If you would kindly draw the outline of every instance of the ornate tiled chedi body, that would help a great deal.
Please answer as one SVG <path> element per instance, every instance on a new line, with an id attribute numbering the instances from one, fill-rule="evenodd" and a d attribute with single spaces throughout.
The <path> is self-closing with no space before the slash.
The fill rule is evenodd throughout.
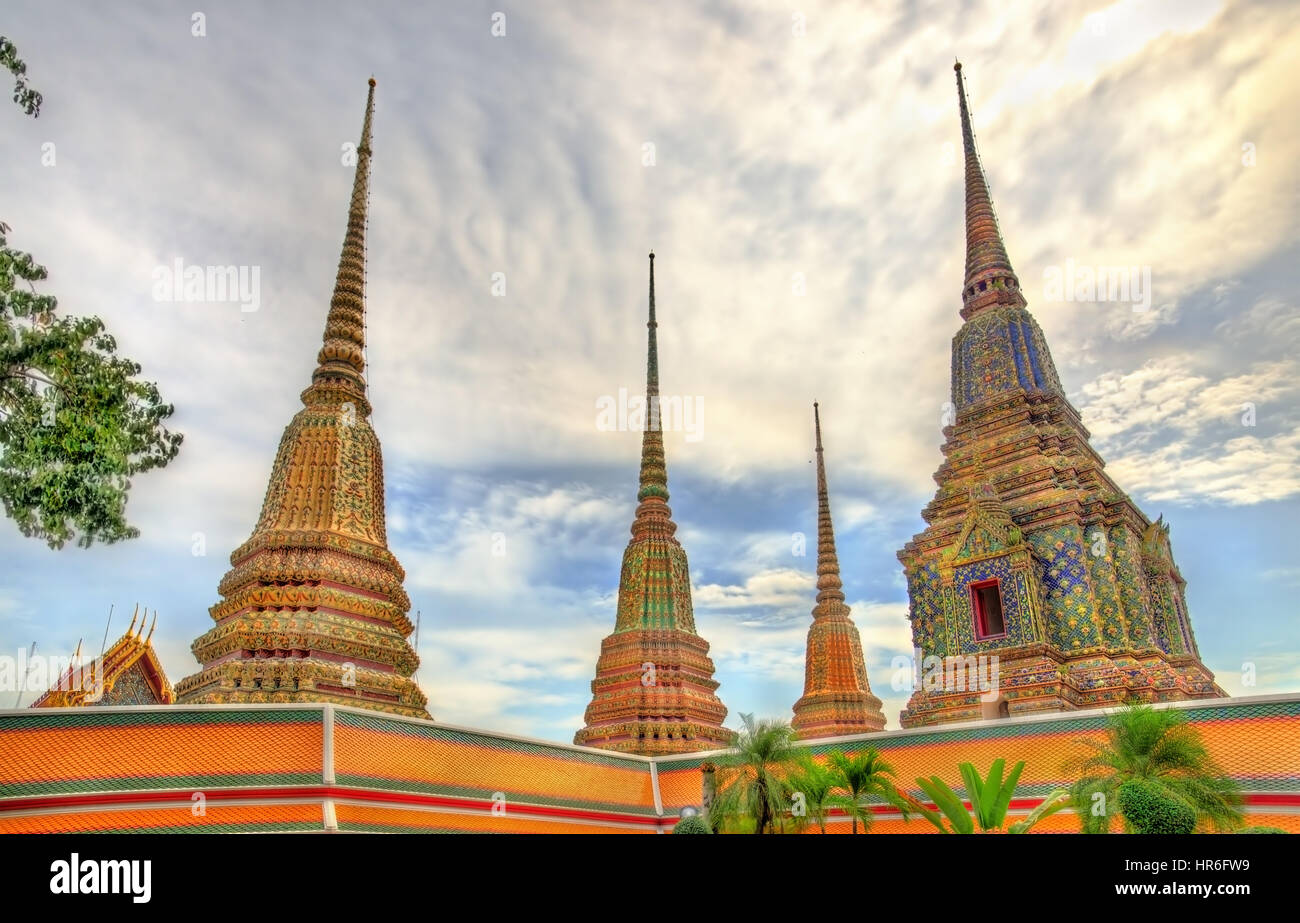
<path id="1" fill-rule="evenodd" d="M 371 80 L 344 243 L 316 370 L 302 397 L 303 407 L 284 430 L 258 523 L 250 539 L 231 554 L 232 568 L 218 586 L 223 599 L 209 610 L 217 625 L 192 644 L 203 669 L 177 684 L 178 700 L 189 703 L 331 701 L 426 718 L 425 697 L 411 678 L 419 660 L 406 639 L 412 632 L 403 570 L 386 545 L 382 454 L 371 424 L 364 374 L 364 302 L 365 238 L 374 90 Z"/>
<path id="2" fill-rule="evenodd" d="M 633 753 L 660 754 L 720 748 L 728 745 L 731 735 L 721 725 L 728 712 L 715 694 L 714 665 L 708 656 L 709 646 L 695 631 L 687 556 L 674 534 L 677 527 L 671 518 L 660 413 L 653 261 L 651 253 L 648 336 L 647 407 L 640 471 L 639 502 L 631 529 L 632 536 L 623 558 L 615 632 L 603 640 L 592 690 L 594 695 L 585 713 L 586 726 L 576 733 L 574 743 Z"/>
<path id="3" fill-rule="evenodd" d="M 831 517 L 822 443 L 818 405 L 814 403 L 818 502 L 819 507 L 818 524 L 817 595 L 807 641 L 804 695 L 795 703 L 792 725 L 802 740 L 883 730 L 885 723 L 880 700 L 871 693 L 859 633 L 850 616 L 850 607 L 845 603 Z"/>
<path id="4" fill-rule="evenodd" d="M 961 328 L 952 341 L 952 425 L 945 427 L 944 461 L 935 476 L 940 489 L 921 514 L 928 526 L 898 553 L 907 577 L 914 644 L 924 658 L 996 658 L 997 691 L 970 688 L 975 676 L 960 670 L 918 670 L 921 680 L 901 718 L 904 726 L 1114 704 L 1130 698 L 1155 701 L 1222 696 L 1196 647 L 1185 603 L 1184 581 L 1173 560 L 1167 525 L 1149 520 L 1106 474 L 1077 410 L 1067 401 L 1042 331 L 1029 312 L 1002 240 L 975 145 L 960 68 L 956 69 L 965 158 L 967 252 Z"/>

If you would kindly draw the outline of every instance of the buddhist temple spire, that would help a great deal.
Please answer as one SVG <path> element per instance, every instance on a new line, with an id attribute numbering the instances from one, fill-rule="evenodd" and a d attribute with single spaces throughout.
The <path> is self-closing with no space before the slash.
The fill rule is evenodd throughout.
<path id="1" fill-rule="evenodd" d="M 387 545 L 382 450 L 372 425 L 364 375 L 365 247 L 375 85 L 370 78 L 345 234 L 315 373 L 301 396 L 303 405 L 284 431 L 270 476 L 260 516 L 249 539 L 231 553 L 231 569 L 217 587 L 222 599 L 209 610 L 216 625 L 191 645 L 202 669 L 178 683 L 177 693 L 184 703 L 332 702 L 427 719 L 426 698 L 413 679 L 419 660 L 408 640 L 414 628 L 408 616 L 410 600 L 403 587 L 405 572 Z"/>
<path id="2" fill-rule="evenodd" d="M 802 740 L 881 730 L 885 723 L 880 700 L 871 693 L 859 633 L 850 616 L 850 607 L 845 604 L 831 518 L 818 404 L 814 403 L 817 468 L 818 522 L 817 594 L 807 641 L 804 695 L 795 704 L 792 724 Z"/>
<path id="3" fill-rule="evenodd" d="M 985 176 L 976 148 L 960 61 L 955 67 L 964 151 L 965 195 L 966 261 L 962 316 L 967 318 L 981 308 L 991 304 L 1026 304 L 1019 292 L 1019 284 L 1002 239 Z"/>
<path id="4" fill-rule="evenodd" d="M 649 272 L 646 420 L 643 435 L 636 512 L 622 564 L 614 631 L 603 640 L 592 686 L 593 697 L 585 712 L 585 726 L 574 735 L 576 744 L 642 754 L 664 754 L 724 748 L 732 736 L 722 725 L 728 712 L 717 696 L 708 644 L 695 629 L 687 555 L 674 534 L 676 530 L 669 507 L 660 404 L 653 252 Z"/>
<path id="5" fill-rule="evenodd" d="M 669 498 L 660 403 L 656 313 L 654 279 L 654 253 L 649 254 L 649 291 L 646 402 L 646 420 L 643 438 L 639 480 L 638 505 L 632 531 L 634 537 L 653 537 L 671 538 L 676 529 L 667 502 Z"/>
<path id="6" fill-rule="evenodd" d="M 331 378 L 342 378 L 364 396 L 364 319 L 365 237 L 368 209 L 372 122 L 376 81 L 371 76 L 361 135 L 356 151 L 356 165 L 352 193 L 349 204 L 346 230 L 339 261 L 333 293 L 313 382 Z"/>
<path id="7" fill-rule="evenodd" d="M 966 258 L 961 325 L 951 342 L 951 404 L 956 413 L 944 430 L 943 460 L 934 476 L 939 489 L 921 514 L 926 526 L 898 553 L 908 588 L 912 643 L 920 661 L 967 665 L 937 682 L 931 672 L 915 687 L 900 718 L 904 728 L 1117 705 L 1130 700 L 1149 702 L 1218 697 L 1224 694 L 1197 654 L 1182 584 L 1167 544 L 1153 557 L 1140 539 L 1148 520 L 1107 473 L 1078 412 L 1066 395 L 1042 330 L 1028 310 L 1002 240 L 977 152 L 961 64 L 955 66 L 965 156 Z M 996 663 L 993 672 L 971 664 Z"/>
<path id="8" fill-rule="evenodd" d="M 815 402 L 814 407 L 816 442 L 817 483 L 819 508 L 818 529 L 817 601 L 819 605 L 828 600 L 836 600 L 842 603 L 844 598 L 830 510 L 819 414 L 819 405 Z"/>

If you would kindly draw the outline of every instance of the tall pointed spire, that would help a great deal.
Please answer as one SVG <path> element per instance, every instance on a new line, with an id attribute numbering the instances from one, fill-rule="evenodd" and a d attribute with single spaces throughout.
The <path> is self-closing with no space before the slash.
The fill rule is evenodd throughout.
<path id="1" fill-rule="evenodd" d="M 850 608 L 845 603 L 831 517 L 818 403 L 814 403 L 818 506 L 818 531 L 817 596 L 807 640 L 804 695 L 795 704 L 792 725 L 802 739 L 836 736 L 882 730 L 885 724 L 880 700 L 871 694 L 859 632 L 850 617 Z"/>
<path id="2" fill-rule="evenodd" d="M 958 333 L 953 352 L 952 402 L 959 414 L 987 400 L 1002 400 L 1014 391 L 1038 396 L 1045 392 L 1061 393 L 1060 380 L 1041 330 L 1026 308 L 1026 302 L 1003 242 L 975 144 L 961 64 L 954 65 L 965 158 L 966 265 L 960 316 L 967 322 Z"/>
<path id="3" fill-rule="evenodd" d="M 654 253 L 649 254 L 649 290 L 646 403 L 646 422 L 644 430 L 639 479 L 638 504 L 632 530 L 634 538 L 658 537 L 670 539 L 676 530 L 667 502 L 669 498 L 660 403 L 656 313 L 654 279 Z"/>
<path id="4" fill-rule="evenodd" d="M 203 668 L 177 685 L 180 699 L 188 703 L 263 702 L 332 702 L 427 718 L 426 699 L 412 678 L 419 659 L 407 639 L 412 633 L 403 569 L 387 546 L 382 451 L 369 419 L 371 410 L 364 377 L 365 246 L 375 80 L 371 77 L 341 253 L 316 369 L 302 397 L 303 407 L 284 430 L 259 519 L 250 538 L 231 554 L 232 567 L 218 587 L 223 599 L 209 610 L 216 625 L 191 646 Z"/>
<path id="5" fill-rule="evenodd" d="M 646 414 L 642 443 L 637 509 L 631 529 L 632 537 L 624 553 L 614 633 L 604 639 L 592 686 L 593 698 L 585 713 L 585 726 L 574 735 L 576 744 L 644 754 L 664 754 L 726 747 L 731 735 L 721 725 L 728 712 L 714 692 L 720 684 L 713 679 L 714 665 L 708 656 L 709 646 L 695 631 L 687 555 L 677 540 L 669 506 L 660 404 L 653 252 L 650 257 Z"/>
<path id="6" fill-rule="evenodd" d="M 814 403 L 818 500 L 819 506 L 818 529 L 817 602 L 820 609 L 823 603 L 837 601 L 841 604 L 844 599 L 831 517 L 820 424 L 819 405 Z"/>
<path id="7" fill-rule="evenodd" d="M 985 176 L 976 149 L 960 62 L 955 67 L 964 151 L 965 183 L 966 262 L 962 317 L 967 318 L 976 311 L 991 304 L 1026 304 L 1019 291 L 1019 284 L 1002 239 Z"/>
<path id="8" fill-rule="evenodd" d="M 349 204 L 346 231 L 342 247 L 332 296 L 313 382 L 340 378 L 347 390 L 354 390 L 364 398 L 364 347 L 365 237 L 368 207 L 373 108 L 376 80 L 371 76 L 361 135 L 356 151 L 356 163 L 352 194 Z"/>

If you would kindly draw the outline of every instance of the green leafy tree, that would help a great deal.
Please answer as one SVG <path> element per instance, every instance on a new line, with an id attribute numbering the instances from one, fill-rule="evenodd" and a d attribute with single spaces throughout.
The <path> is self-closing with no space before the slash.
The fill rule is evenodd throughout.
<path id="1" fill-rule="evenodd" d="M 831 800 L 832 804 L 843 809 L 851 817 L 852 833 L 857 835 L 859 822 L 865 834 L 875 819 L 871 806 L 873 796 L 900 807 L 906 816 L 906 806 L 892 779 L 895 770 L 874 747 L 864 751 L 853 756 L 836 750 L 828 754 L 828 766 L 833 776 L 836 791 Z"/>
<path id="2" fill-rule="evenodd" d="M 1128 830 L 1136 829 L 1119 796 L 1121 785 L 1132 780 L 1143 780 L 1163 791 L 1164 797 L 1189 806 L 1195 811 L 1197 829 L 1232 830 L 1243 824 L 1242 799 L 1239 787 L 1211 758 L 1198 733 L 1180 711 L 1137 704 L 1111 715 L 1105 740 L 1087 742 L 1093 753 L 1066 765 L 1066 771 L 1078 771 L 1081 775 L 1070 791 L 1086 833 L 1108 833 L 1116 807 Z"/>
<path id="3" fill-rule="evenodd" d="M 723 831 L 752 828 L 752 832 L 758 834 L 779 832 L 790 807 L 788 778 L 798 761 L 793 731 L 787 723 L 774 720 L 755 720 L 753 714 L 742 714 L 742 728 L 733 738 L 732 751 L 715 760 L 716 792 L 708 812 L 714 828 Z"/>
<path id="4" fill-rule="evenodd" d="M 24 535 L 45 540 L 54 549 L 75 537 L 80 546 L 138 537 L 139 531 L 127 522 L 125 511 L 131 476 L 168 464 L 177 454 L 182 438 L 162 425 L 175 408 L 163 402 L 155 384 L 138 380 L 140 365 L 116 354 L 116 344 L 99 318 L 56 317 L 57 301 L 53 295 L 37 293 L 35 283 L 47 279 L 47 270 L 28 253 L 9 247 L 9 226 L 0 221 L 0 503 Z M 26 68 L 11 40 L 0 36 L 0 63 L 15 77 L 14 100 L 29 116 L 38 117 L 43 97 L 27 83 Z"/>
<path id="5" fill-rule="evenodd" d="M 26 75 L 26 64 L 17 56 L 17 49 L 7 37 L 0 35 L 0 66 L 8 70 L 14 78 L 13 101 L 23 109 L 27 116 L 38 117 L 43 98 L 41 94 L 29 86 Z"/>
<path id="6" fill-rule="evenodd" d="M 909 799 L 910 806 L 944 834 L 972 834 L 977 826 L 984 833 L 1002 831 L 1015 788 L 1025 764 L 1020 760 L 1004 780 L 1005 760 L 997 759 L 993 763 L 986 777 L 982 779 L 971 763 L 961 763 L 959 767 L 971 806 L 969 812 L 961 797 L 946 783 L 936 776 L 915 779 L 917 784 L 939 810 L 932 809 L 913 799 Z M 1013 834 L 1026 833 L 1042 819 L 1067 807 L 1070 802 L 1069 790 L 1057 789 L 1050 794 L 1024 819 L 1007 827 L 1005 832 Z"/>

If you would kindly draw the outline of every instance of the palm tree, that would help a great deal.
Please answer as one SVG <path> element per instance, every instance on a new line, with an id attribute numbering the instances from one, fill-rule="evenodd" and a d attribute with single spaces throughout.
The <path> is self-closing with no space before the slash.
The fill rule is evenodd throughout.
<path id="1" fill-rule="evenodd" d="M 945 782 L 937 776 L 916 779 L 917 786 L 934 802 L 938 810 L 931 809 L 910 796 L 904 796 L 905 802 L 941 832 L 949 834 L 973 834 L 976 824 L 983 833 L 1001 832 L 1019 779 L 1025 767 L 1024 761 L 1018 761 L 1004 781 L 1005 760 L 999 758 L 994 761 L 986 777 L 982 778 L 972 763 L 964 762 L 958 765 L 972 809 L 968 811 L 962 798 Z M 1050 793 L 1022 820 L 1007 827 L 1005 833 L 1025 834 L 1040 820 L 1065 808 L 1071 802 L 1068 790 L 1061 788 Z"/>
<path id="2" fill-rule="evenodd" d="M 1233 830 L 1243 822 L 1241 790 L 1211 758 L 1195 728 L 1188 724 L 1184 715 L 1176 709 L 1159 709 L 1138 703 L 1111 716 L 1105 741 L 1087 741 L 1094 752 L 1089 756 L 1067 764 L 1066 771 L 1079 770 L 1083 774 L 1070 790 L 1075 808 L 1082 819 L 1084 832 L 1099 833 L 1110 831 L 1110 806 L 1119 804 L 1119 789 L 1126 781 L 1139 780 L 1155 784 L 1166 796 L 1191 807 L 1197 814 L 1198 827 L 1219 830 Z M 1098 813 L 1092 809 L 1097 802 L 1103 807 Z M 1126 829 L 1133 827 L 1126 818 Z"/>
<path id="3" fill-rule="evenodd" d="M 840 751 L 832 751 L 828 756 L 828 763 L 835 780 L 835 786 L 838 792 L 832 799 L 832 803 L 844 809 L 851 817 L 853 834 L 858 833 L 858 824 L 860 820 L 865 833 L 875 819 L 868 800 L 872 794 L 903 809 L 902 798 L 890 777 L 894 775 L 894 768 L 883 759 L 878 750 L 871 748 L 852 757 Z"/>
<path id="4" fill-rule="evenodd" d="M 798 755 L 798 769 L 788 777 L 787 783 L 792 792 L 792 813 L 796 827 L 811 821 L 816 822 L 822 834 L 826 833 L 826 819 L 829 809 L 835 801 L 836 775 L 825 765 L 816 761 L 806 750 Z M 802 813 L 797 809 L 801 801 L 804 809 Z"/>
<path id="5" fill-rule="evenodd" d="M 710 809 L 710 818 L 716 830 L 726 825 L 735 828 L 745 825 L 745 819 L 752 821 L 754 834 L 776 832 L 789 806 L 787 777 L 797 758 L 797 749 L 793 743 L 794 733 L 787 722 L 775 720 L 755 720 L 753 714 L 742 714 L 742 728 L 733 738 L 732 751 L 716 760 L 716 793 Z"/>

